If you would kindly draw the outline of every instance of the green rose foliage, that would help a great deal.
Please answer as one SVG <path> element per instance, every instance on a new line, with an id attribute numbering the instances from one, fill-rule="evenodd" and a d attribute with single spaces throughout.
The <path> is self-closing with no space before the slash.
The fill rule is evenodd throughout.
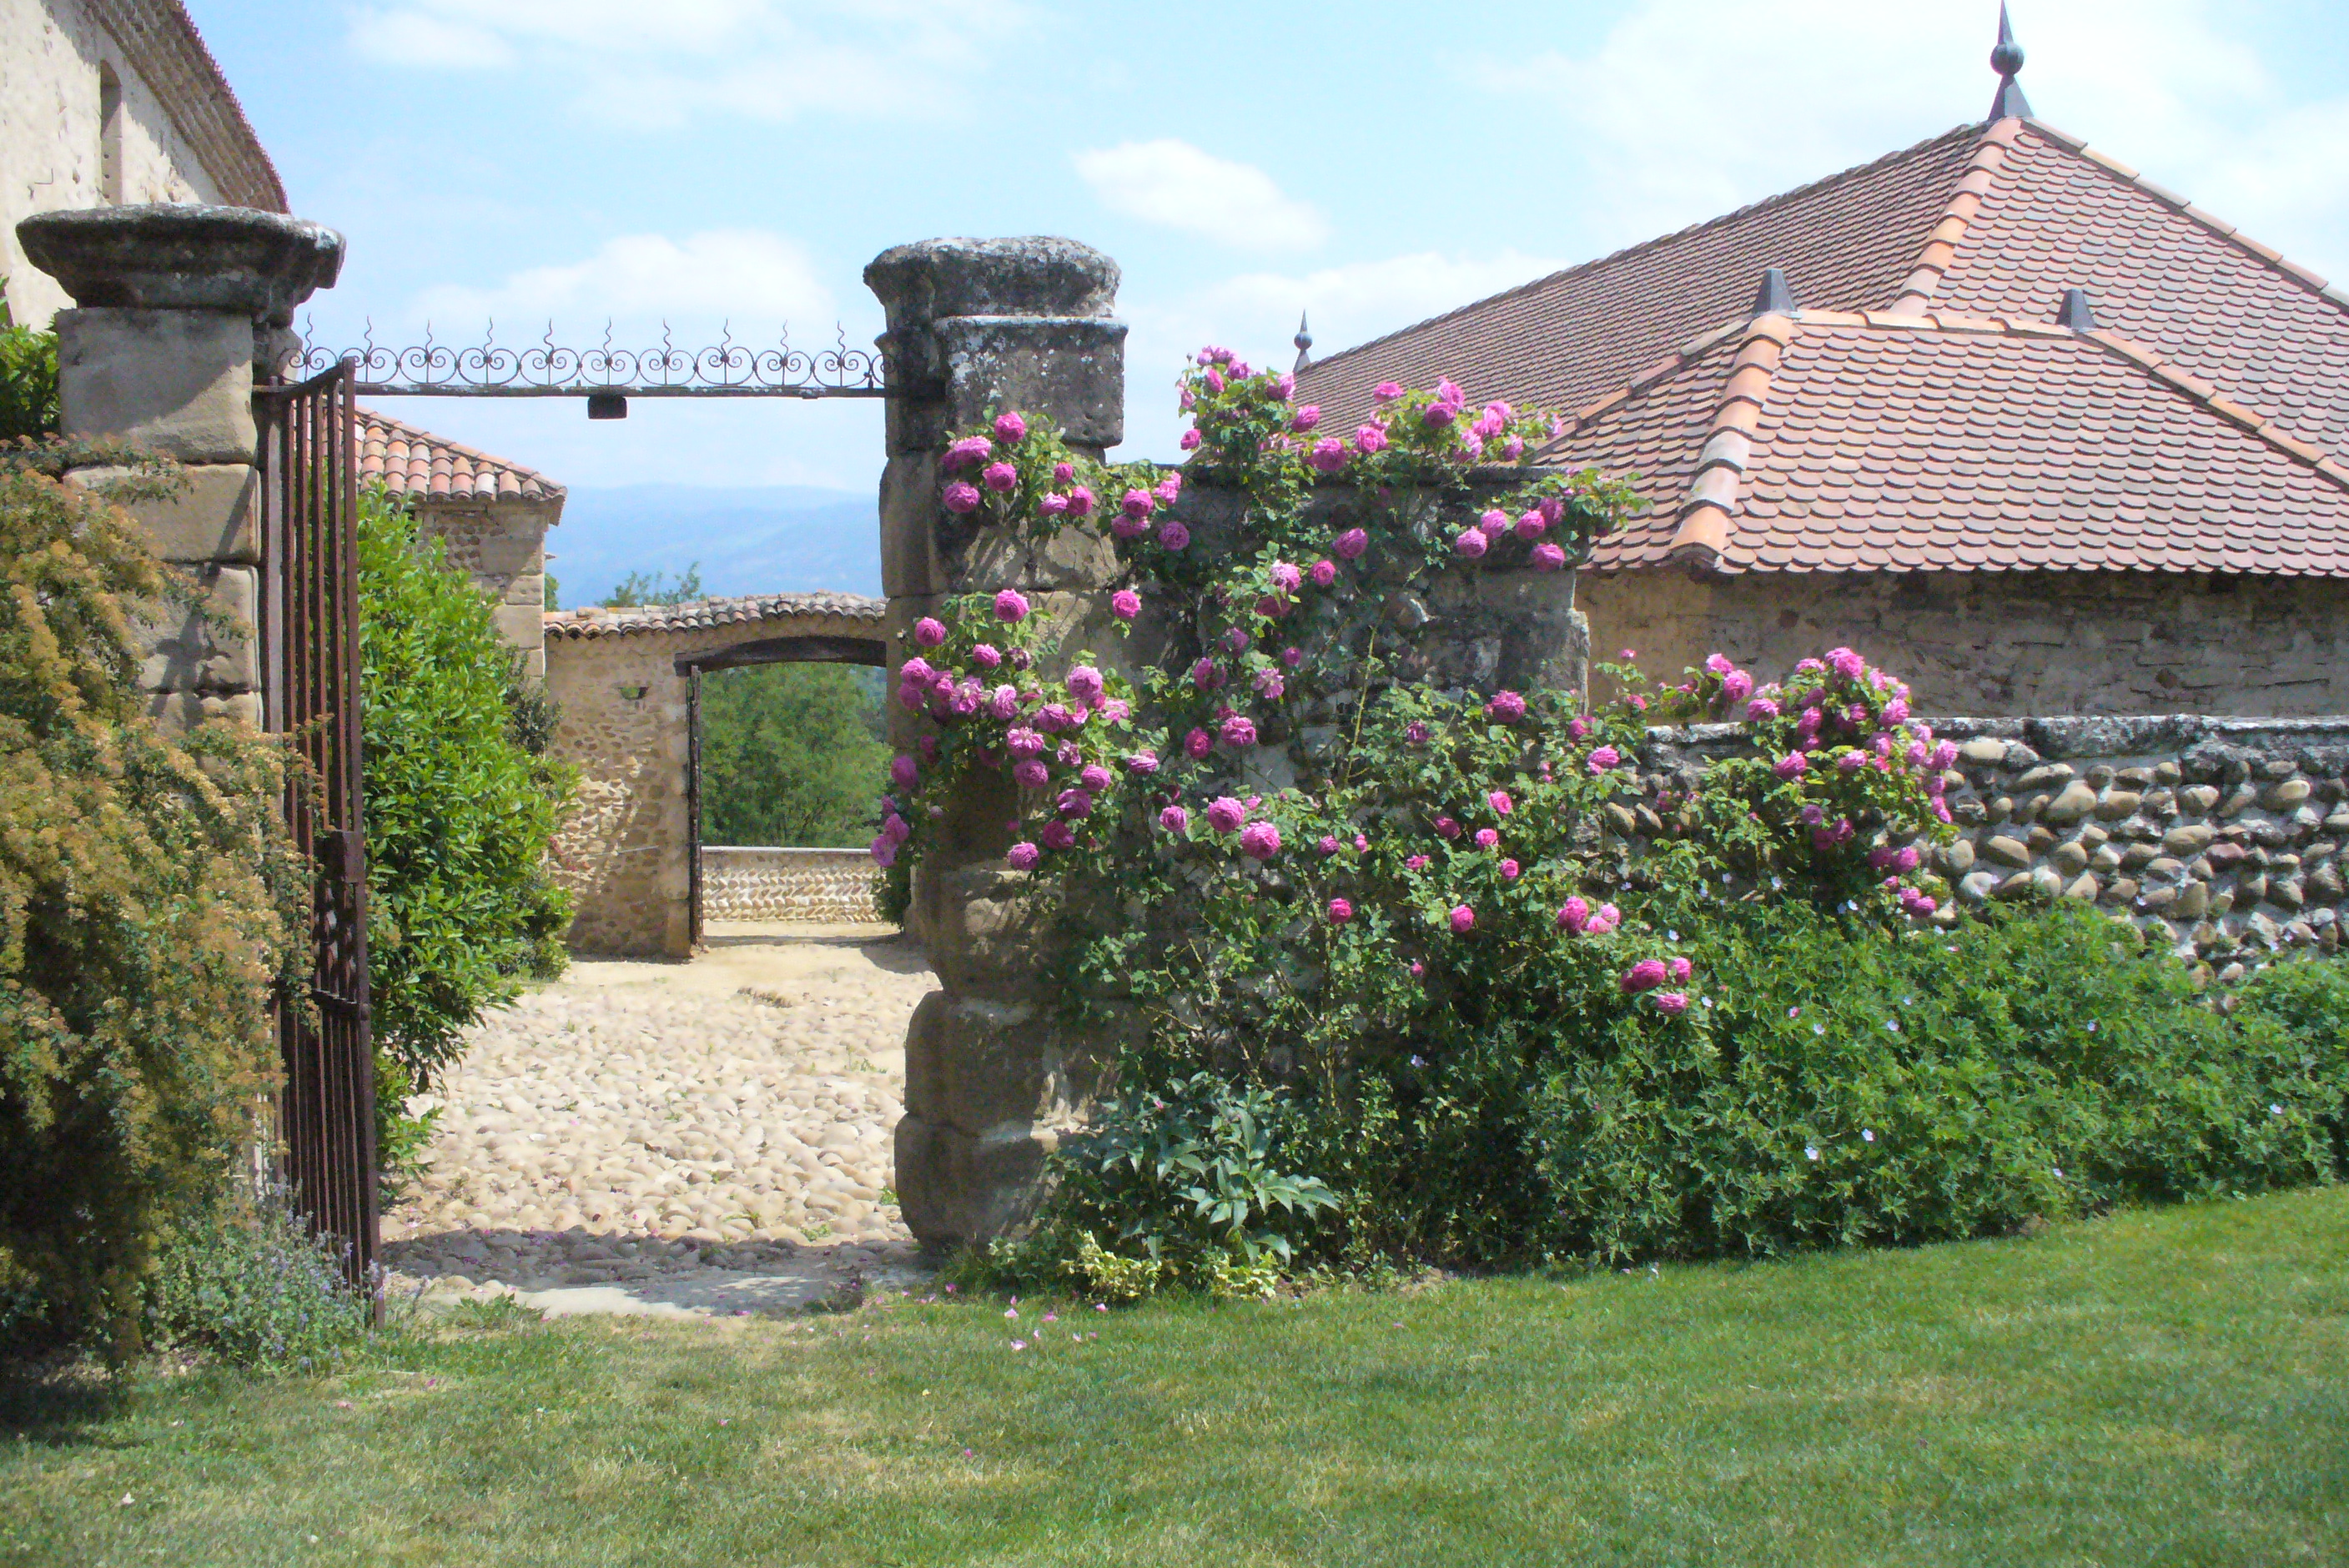
<path id="1" fill-rule="evenodd" d="M 513 998 L 526 976 L 559 971 L 570 899 L 550 878 L 546 855 L 573 787 L 569 769 L 540 754 L 550 714 L 498 635 L 491 599 L 447 562 L 439 541 L 419 542 L 412 516 L 376 489 L 362 494 L 358 537 L 370 985 L 377 1042 L 420 1089 L 460 1055 L 461 1032 L 486 1010 Z"/>
<path id="2" fill-rule="evenodd" d="M 7 308 L 4 291 L 0 291 L 0 441 L 42 440 L 58 429 L 57 341 L 54 332 L 16 325 Z"/>
<path id="3" fill-rule="evenodd" d="M 95 1338 L 118 1356 L 139 1346 L 141 1294 L 170 1239 L 228 1201 L 276 1075 L 274 999 L 301 974 L 305 879 L 282 826 L 282 750 L 276 742 L 220 722 L 167 736 L 145 716 L 133 624 L 162 604 L 194 603 L 193 587 L 159 565 L 128 514 L 56 477 L 67 469 L 110 461 L 137 470 L 109 494 L 120 501 L 170 494 L 178 482 L 169 466 L 75 443 L 0 454 L 0 1337 Z"/>
<path id="4" fill-rule="evenodd" d="M 967 434 L 946 454 L 947 512 L 1038 547 L 1071 526 L 1106 532 L 1125 571 L 1113 624 L 1143 629 L 1114 663 L 1052 647 L 1019 593 L 955 600 L 914 630 L 895 700 L 933 722 L 893 767 L 891 810 L 874 851 L 904 888 L 946 794 L 986 790 L 1017 816 L 1006 861 L 1061 925 L 1062 1007 L 1129 1047 L 1100 1133 L 1064 1148 L 1035 1233 L 1002 1266 L 1132 1290 L 1214 1281 L 1217 1269 L 1399 1258 L 1503 1265 L 1965 1236 L 2105 1203 L 2304 1182 L 2337 1170 L 2343 1047 L 2314 1002 L 2217 1011 L 2180 966 L 2100 917 L 2077 913 L 1960 924 L 1928 857 L 1952 831 L 1940 796 L 1955 748 L 1910 715 L 1906 686 L 1841 647 L 1765 686 L 1720 655 L 1666 687 L 1610 665 L 1621 698 L 1593 710 L 1582 693 L 1478 689 L 1400 607 L 1470 610 L 1494 569 L 1568 570 L 1637 504 L 1619 481 L 1524 467 L 1550 422 L 1501 404 L 1472 409 L 1457 387 L 1384 388 L 1376 418 L 1350 435 L 1325 434 L 1280 377 L 1207 350 L 1185 377 L 1193 474 L 1217 485 L 1185 506 L 1184 475 L 1092 466 L 1015 416 Z M 1275 1207 L 1259 1221 L 1281 1246 L 1215 1233 L 1158 1150 L 1195 1147 L 1202 1105 L 1221 1099 L 1256 1118 L 1247 1181 L 1331 1199 Z M 1671 768 L 1654 724 L 1701 726 L 1711 765 Z"/>

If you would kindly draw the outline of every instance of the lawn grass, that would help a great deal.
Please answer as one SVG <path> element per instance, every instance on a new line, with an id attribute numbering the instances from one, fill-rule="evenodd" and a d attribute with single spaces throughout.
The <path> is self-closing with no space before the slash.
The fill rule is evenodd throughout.
<path id="1" fill-rule="evenodd" d="M 696 1326 L 582 1319 L 408 1340 L 345 1376 L 321 1379 L 141 1378 L 118 1393 L 16 1385 L 0 1406 L 0 1564 L 276 1564 L 1286 1563 L 2255 1564 L 2349 1562 L 2349 1191 L 2116 1215 L 2011 1241 L 1578 1278 L 1457 1282 L 1399 1295 L 1328 1294 L 1294 1305 L 1165 1305 L 1105 1314 L 1063 1304 L 1049 1326 L 1035 1304 L 896 1305 L 834 1317 Z"/>

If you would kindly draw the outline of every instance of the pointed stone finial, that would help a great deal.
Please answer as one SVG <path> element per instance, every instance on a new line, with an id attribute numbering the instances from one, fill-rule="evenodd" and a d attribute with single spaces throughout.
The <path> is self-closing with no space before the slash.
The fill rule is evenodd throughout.
<path id="1" fill-rule="evenodd" d="M 1754 301 L 1753 315 L 1792 315 L 1798 307 L 1783 270 L 1774 266 L 1765 269 Z"/>
<path id="2" fill-rule="evenodd" d="M 1293 372 L 1301 373 L 1312 363 L 1310 353 L 1313 339 L 1309 329 L 1306 313 L 1300 310 L 1299 326 L 1292 340 L 1298 353 Z"/>
<path id="3" fill-rule="evenodd" d="M 2014 39 L 2005 3 L 2002 0 L 1998 39 L 1990 57 L 1990 62 L 2001 78 L 1989 118 L 1992 121 L 2011 118 L 2028 118 L 2032 112 L 2027 100 L 2015 79 L 2025 60 L 2025 52 Z"/>
<path id="4" fill-rule="evenodd" d="M 2087 332 L 2095 329 L 2096 325 L 2089 295 L 2082 288 L 2071 287 L 2065 290 L 2057 316 L 2057 325 L 2075 332 Z"/>

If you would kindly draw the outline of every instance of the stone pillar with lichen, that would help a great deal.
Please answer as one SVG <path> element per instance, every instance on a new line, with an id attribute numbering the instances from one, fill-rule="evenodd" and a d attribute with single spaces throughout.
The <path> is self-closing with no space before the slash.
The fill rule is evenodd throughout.
<path id="1" fill-rule="evenodd" d="M 885 251 L 864 273 L 886 311 L 882 346 L 892 388 L 880 512 L 884 580 L 890 608 L 892 674 L 906 655 L 903 633 L 948 595 L 1019 589 L 1048 627 L 1047 675 L 1079 649 L 1115 650 L 1106 603 L 1117 561 L 1106 539 L 1074 529 L 1034 548 L 942 509 L 940 458 L 953 437 L 1005 410 L 1062 429 L 1071 447 L 1095 459 L 1123 439 L 1124 325 L 1112 316 L 1119 270 L 1109 257 L 1071 240 L 1040 238 L 929 241 Z M 1038 913 L 1023 898 L 1025 879 L 1003 863 L 1018 804 L 1014 785 L 1000 778 L 973 780 L 942 806 L 914 877 L 908 931 L 926 946 L 944 987 L 926 999 L 908 1027 L 906 1113 L 895 1131 L 896 1187 L 909 1228 L 937 1246 L 992 1236 L 1021 1220 L 1032 1204 L 1045 1156 L 1090 1091 L 1096 1052 L 1059 1027 L 1044 982 L 1049 941 Z M 916 748 L 926 721 L 891 707 L 900 748 Z"/>
<path id="2" fill-rule="evenodd" d="M 337 275 L 344 240 L 332 230 L 286 215 L 224 206 L 152 205 L 51 211 L 24 220 L 16 231 L 29 260 L 57 279 L 78 305 L 57 315 L 62 434 L 120 441 L 183 464 L 186 487 L 176 498 L 129 504 L 162 558 L 191 576 L 201 592 L 197 603 L 160 612 L 139 628 L 146 652 L 140 677 L 152 715 L 175 727 L 222 716 L 261 726 L 263 674 L 256 634 L 261 594 L 262 516 L 253 396 L 257 364 L 264 374 L 288 352 L 292 309 Z M 68 478 L 98 489 L 123 476 L 123 469 L 82 468 Z"/>

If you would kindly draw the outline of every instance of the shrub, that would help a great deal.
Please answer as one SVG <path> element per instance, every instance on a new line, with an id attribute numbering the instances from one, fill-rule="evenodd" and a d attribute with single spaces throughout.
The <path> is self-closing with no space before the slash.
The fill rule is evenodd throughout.
<path id="1" fill-rule="evenodd" d="M 162 1248 L 158 1267 L 148 1282 L 144 1305 L 149 1340 L 159 1346 L 201 1349 L 222 1364 L 247 1370 L 323 1371 L 373 1333 L 374 1303 L 343 1278 L 341 1255 L 333 1244 L 315 1234 L 278 1192 L 264 1192 L 244 1200 L 219 1202 L 184 1223 Z"/>
<path id="2" fill-rule="evenodd" d="M 16 325 L 7 308 L 4 290 L 0 290 L 0 441 L 43 438 L 58 429 L 57 341 L 55 333 Z"/>
<path id="3" fill-rule="evenodd" d="M 280 751 L 274 742 L 220 722 L 169 737 L 142 715 L 131 620 L 141 605 L 193 595 L 154 561 L 137 525 L 104 500 L 59 482 L 57 470 L 128 457 L 59 445 L 0 457 L 0 1315 L 13 1333 L 99 1337 L 119 1356 L 138 1346 L 140 1294 L 162 1235 L 219 1198 L 256 1133 L 255 1115 L 275 1076 L 273 996 L 299 975 L 306 882 L 282 826 Z M 120 500 L 171 492 L 170 470 L 150 461 L 118 488 Z"/>
<path id="4" fill-rule="evenodd" d="M 561 964 L 560 935 L 569 918 L 568 896 L 549 877 L 545 856 L 571 789 L 569 770 L 539 754 L 552 717 L 498 635 L 491 600 L 448 563 L 439 541 L 419 543 L 413 517 L 376 489 L 363 494 L 358 535 L 371 986 L 377 1042 L 420 1088 L 460 1055 L 461 1032 L 485 1010 L 512 998 L 525 976 Z"/>

